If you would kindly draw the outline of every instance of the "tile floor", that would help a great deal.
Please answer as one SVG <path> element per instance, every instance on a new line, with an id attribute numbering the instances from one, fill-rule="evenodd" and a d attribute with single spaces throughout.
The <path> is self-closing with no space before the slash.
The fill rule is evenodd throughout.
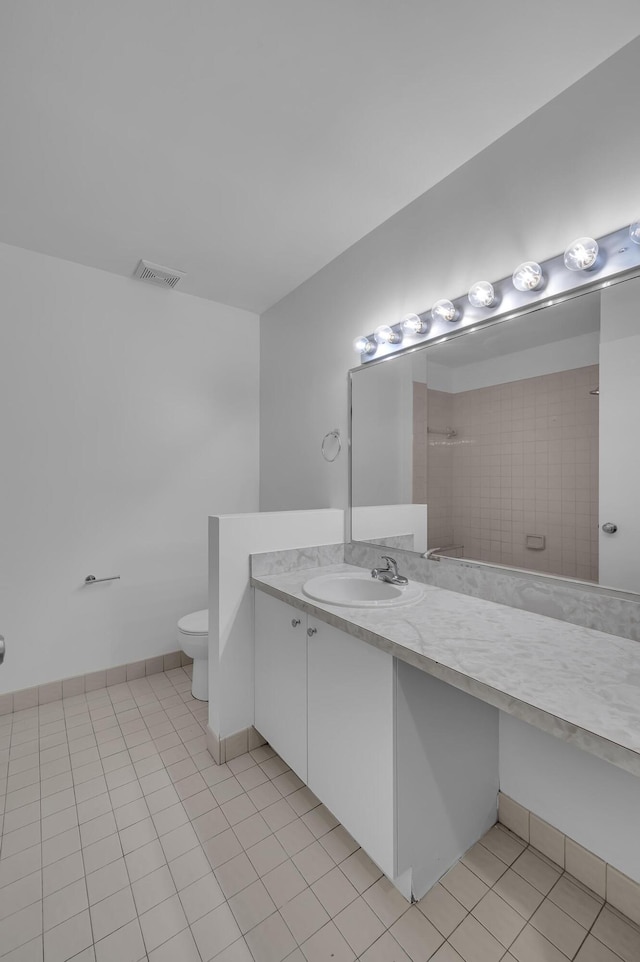
<path id="1" fill-rule="evenodd" d="M 351 962 L 499 962 L 639 962 L 640 930 L 506 830 L 496 826 L 418 904 L 411 906 L 398 895 L 347 833 L 268 746 L 217 767 L 205 750 L 206 706 L 191 698 L 188 670 L 177 669 L 0 718 L 0 959 L 4 962 L 210 962 Z"/>

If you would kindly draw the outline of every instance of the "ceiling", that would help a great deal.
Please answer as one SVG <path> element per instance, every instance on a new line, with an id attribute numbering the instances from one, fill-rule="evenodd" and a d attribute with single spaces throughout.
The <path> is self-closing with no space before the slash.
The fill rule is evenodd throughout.
<path id="1" fill-rule="evenodd" d="M 131 277 L 140 257 L 187 272 L 179 290 L 262 313 L 340 253 L 536 110 L 640 33 L 640 4 L 635 0 L 615 0 L 604 9 L 600 0 L 537 1 L 487 0 L 247 0 L 1 0 L 0 15 L 0 241 Z"/>

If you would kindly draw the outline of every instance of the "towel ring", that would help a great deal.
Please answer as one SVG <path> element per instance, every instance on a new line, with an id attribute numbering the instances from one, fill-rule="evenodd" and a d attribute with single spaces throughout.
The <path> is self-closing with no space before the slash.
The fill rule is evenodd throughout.
<path id="1" fill-rule="evenodd" d="M 337 428 L 324 435 L 321 446 L 321 452 L 323 457 L 327 462 L 331 463 L 335 461 L 340 453 L 342 446 L 340 434 L 340 430 Z M 335 442 L 337 445 L 335 452 L 332 456 L 328 456 L 327 451 L 328 446 L 331 441 Z"/>

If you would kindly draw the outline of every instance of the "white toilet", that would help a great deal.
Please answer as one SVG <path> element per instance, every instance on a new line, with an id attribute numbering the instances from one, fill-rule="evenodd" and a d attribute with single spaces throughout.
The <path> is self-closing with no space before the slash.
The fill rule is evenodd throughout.
<path id="1" fill-rule="evenodd" d="M 192 694 L 195 698 L 204 701 L 208 701 L 208 608 L 189 614 L 181 618 L 178 623 L 178 642 L 181 649 L 187 655 L 193 659 Z"/>

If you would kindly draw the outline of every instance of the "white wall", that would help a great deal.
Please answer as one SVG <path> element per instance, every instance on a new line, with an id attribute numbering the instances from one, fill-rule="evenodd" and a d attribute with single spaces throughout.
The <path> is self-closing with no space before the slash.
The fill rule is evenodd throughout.
<path id="1" fill-rule="evenodd" d="M 24 250 L 0 245 L 0 630 L 6 636 L 7 656 L 0 673 L 0 691 L 10 691 L 155 655 L 177 649 L 176 622 L 181 615 L 207 604 L 207 517 L 212 513 L 256 509 L 258 490 L 258 318 L 253 314 Z M 99 577 L 120 573 L 122 580 L 106 586 L 80 587 L 89 572 Z"/>
<path id="2" fill-rule="evenodd" d="M 424 311 L 439 297 L 457 297 L 479 278 L 498 279 L 509 275 L 520 261 L 531 258 L 542 260 L 558 253 L 574 238 L 586 234 L 601 235 L 634 219 L 640 189 L 640 125 L 632 121 L 637 113 L 637 68 L 640 40 L 635 41 L 367 236 L 263 315 L 261 331 L 261 507 L 266 510 L 324 504 L 342 508 L 347 503 L 347 458 L 327 466 L 316 456 L 323 433 L 337 425 L 347 434 L 347 370 L 359 362 L 351 343 L 356 334 L 372 332 L 378 324 L 393 322 L 409 311 Z"/>
<path id="3" fill-rule="evenodd" d="M 254 615 L 253 592 L 250 586 L 250 554 L 343 542 L 344 518 L 342 510 L 320 510 L 254 513 L 209 518 L 209 726 L 218 737 L 223 738 L 248 728 L 254 722 Z"/>
<path id="4" fill-rule="evenodd" d="M 636 881 L 640 882 L 640 834 L 638 830 L 638 814 L 640 810 L 640 778 L 504 713 L 500 713 L 500 739 L 499 762 L 501 791 Z"/>

